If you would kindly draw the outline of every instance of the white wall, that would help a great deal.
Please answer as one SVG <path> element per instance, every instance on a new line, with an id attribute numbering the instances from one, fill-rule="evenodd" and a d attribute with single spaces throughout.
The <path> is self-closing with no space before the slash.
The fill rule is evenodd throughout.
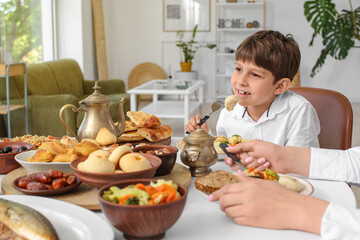
<path id="1" fill-rule="evenodd" d="M 171 71 L 173 76 L 175 71 L 180 69 L 179 64 L 179 55 L 168 49 L 176 42 L 176 32 L 163 32 L 163 0 L 103 0 L 107 50 L 110 78 L 118 78 L 126 80 L 131 70 L 138 64 L 145 62 L 152 62 L 161 66 L 168 73 L 170 68 L 167 62 L 171 62 Z M 300 69 L 301 81 L 303 86 L 308 86 L 332 89 L 340 92 L 347 96 L 351 101 L 360 101 L 359 91 L 360 87 L 360 72 L 359 61 L 360 53 L 358 49 L 352 49 L 349 55 L 345 60 L 339 61 L 328 57 L 321 70 L 314 78 L 310 78 L 310 73 L 322 48 L 320 38 L 316 39 L 314 47 L 308 47 L 313 32 L 303 13 L 303 4 L 306 0 L 266 0 L 266 28 L 277 30 L 285 34 L 289 33 L 293 35 L 299 44 L 302 54 L 302 59 Z M 207 49 L 201 49 L 196 53 L 193 65 L 193 69 L 199 72 L 199 78 L 207 80 L 206 98 L 215 97 L 215 52 Z M 94 49 L 87 49 L 93 46 L 92 34 L 88 31 L 82 35 L 82 41 L 75 40 L 76 36 L 68 36 L 75 42 L 82 42 L 84 47 L 82 55 L 89 55 L 81 58 L 84 65 L 85 75 L 94 75 L 91 71 L 93 67 L 86 67 L 94 61 L 94 54 L 89 54 Z M 215 0 L 211 0 L 211 32 L 198 32 L 196 39 L 200 41 L 215 41 Z M 339 0 L 334 0 L 339 10 L 344 9 L 349 9 L 349 1 Z M 73 49 L 70 54 L 67 50 L 62 56 L 69 55 L 80 54 L 79 49 Z M 360 6 L 360 0 L 352 0 L 353 8 Z M 83 28 L 88 28 L 87 22 L 82 17 Z M 87 8 L 85 12 L 91 11 L 89 3 L 82 5 Z M 77 2 L 81 0 L 60 0 L 66 2 Z M 73 23 L 70 27 L 77 27 L 78 23 Z M 69 29 L 60 29 L 64 35 L 65 31 Z M 76 22 L 78 17 L 72 16 Z M 67 18 L 72 13 L 66 13 Z M 63 41 L 68 44 L 68 39 Z M 82 0 L 88 2 L 91 0 Z"/>

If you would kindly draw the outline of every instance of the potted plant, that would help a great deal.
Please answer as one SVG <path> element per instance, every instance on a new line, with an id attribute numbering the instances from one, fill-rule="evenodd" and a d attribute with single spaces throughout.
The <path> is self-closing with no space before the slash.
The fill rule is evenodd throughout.
<path id="1" fill-rule="evenodd" d="M 200 43 L 195 41 L 195 38 L 197 30 L 198 25 L 195 25 L 195 26 L 192 33 L 192 38 L 188 41 L 184 41 L 184 31 L 177 31 L 178 40 L 177 41 L 176 46 L 179 47 L 180 51 L 182 51 L 183 54 L 180 53 L 181 57 L 181 62 L 180 64 L 182 73 L 183 72 L 189 72 L 191 71 L 192 61 L 194 57 L 194 55 L 199 48 L 205 47 L 211 49 L 215 48 L 217 44 L 207 43 Z"/>
<path id="2" fill-rule="evenodd" d="M 360 46 L 355 46 L 355 42 L 360 40 L 359 30 L 360 24 L 360 7 L 353 10 L 351 0 L 349 0 L 349 4 L 350 10 L 342 10 L 342 14 L 338 12 L 335 5 L 332 0 L 311 0 L 304 3 L 304 11 L 307 21 L 309 21 L 314 31 L 311 41 L 309 45 L 312 46 L 315 37 L 319 34 L 322 38 L 322 42 L 324 47 L 316 63 L 313 68 L 310 76 L 313 77 L 318 70 L 325 62 L 327 55 L 329 55 L 337 59 L 344 59 L 347 57 L 348 53 L 351 48 L 357 48 Z"/>

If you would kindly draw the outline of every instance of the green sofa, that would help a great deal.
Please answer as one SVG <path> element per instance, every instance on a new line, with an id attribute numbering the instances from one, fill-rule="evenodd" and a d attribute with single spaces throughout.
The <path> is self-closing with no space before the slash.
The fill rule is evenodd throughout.
<path id="1" fill-rule="evenodd" d="M 27 65 L 28 111 L 28 118 L 29 134 L 36 135 L 50 135 L 58 137 L 71 134 L 61 123 L 59 117 L 59 112 L 62 106 L 66 104 L 72 104 L 80 108 L 79 102 L 94 92 L 93 87 L 96 81 L 88 80 L 84 80 L 82 72 L 77 62 L 71 59 L 63 59 L 61 60 L 51 61 L 38 64 L 33 64 Z M 119 79 L 111 79 L 109 80 L 98 80 L 99 86 L 101 87 L 100 92 L 110 99 L 110 106 L 109 104 L 110 115 L 115 123 L 118 119 L 118 109 L 120 98 L 128 98 L 124 105 L 124 112 L 127 112 L 130 108 L 129 94 L 126 93 L 126 89 L 124 81 Z M 22 75 L 10 78 L 10 104 L 24 104 L 24 77 Z M 11 112 L 11 135 L 12 137 L 25 135 L 25 113 L 24 109 L 19 109 Z M 84 113 L 75 113 L 70 109 L 66 109 L 63 115 L 63 117 L 68 126 L 76 133 L 84 117 Z M 7 119 L 6 115 L 0 115 L 0 137 L 7 137 Z M 0 78 L 0 104 L 6 104 L 5 78 Z"/>

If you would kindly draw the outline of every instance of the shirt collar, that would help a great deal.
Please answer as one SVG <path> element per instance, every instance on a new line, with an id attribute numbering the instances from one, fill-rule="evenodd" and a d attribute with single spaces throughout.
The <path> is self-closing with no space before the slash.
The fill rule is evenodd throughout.
<path id="1" fill-rule="evenodd" d="M 262 118 L 263 120 L 270 119 L 274 118 L 276 115 L 281 113 L 287 109 L 288 107 L 288 98 L 289 92 L 287 91 L 277 96 L 276 96 L 269 108 L 266 110 L 259 120 L 259 122 Z M 246 108 L 238 104 L 234 107 L 235 112 L 234 110 L 232 113 L 233 117 L 235 117 L 239 119 L 244 118 L 248 116 Z"/>

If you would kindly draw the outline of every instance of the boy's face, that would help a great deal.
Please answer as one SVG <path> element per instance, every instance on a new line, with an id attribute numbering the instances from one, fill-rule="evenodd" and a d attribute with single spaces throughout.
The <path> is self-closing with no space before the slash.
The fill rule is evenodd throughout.
<path id="1" fill-rule="evenodd" d="M 241 60 L 237 60 L 235 64 L 235 68 L 231 78 L 231 82 L 233 93 L 239 97 L 238 103 L 243 106 L 248 108 L 248 110 L 258 112 L 262 114 L 269 107 L 276 96 L 276 92 L 277 84 L 273 84 L 274 82 L 274 78 L 273 74 L 269 71 L 263 68 L 258 66 L 254 63 L 250 61 L 245 62 Z"/>

